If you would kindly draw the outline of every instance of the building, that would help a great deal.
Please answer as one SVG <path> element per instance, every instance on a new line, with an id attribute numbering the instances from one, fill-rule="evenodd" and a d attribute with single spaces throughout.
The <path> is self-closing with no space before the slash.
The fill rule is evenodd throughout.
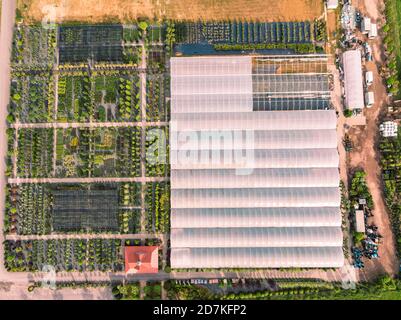
<path id="1" fill-rule="evenodd" d="M 362 210 L 356 210 L 355 213 L 355 228 L 356 232 L 365 233 L 365 218 L 364 211 Z"/>
<path id="2" fill-rule="evenodd" d="M 125 269 L 126 273 L 158 273 L 158 246 L 125 246 Z"/>
<path id="3" fill-rule="evenodd" d="M 386 121 L 380 125 L 380 131 L 383 137 L 397 137 L 398 133 L 398 126 L 396 122 L 390 121 Z"/>
<path id="4" fill-rule="evenodd" d="M 330 108 L 330 97 L 327 56 L 323 55 L 305 56 L 218 56 L 171 58 L 171 83 L 172 105 L 170 135 L 171 184 L 171 268 L 240 268 L 341 267 L 343 262 L 339 180 L 336 122 L 336 112 Z"/>
<path id="5" fill-rule="evenodd" d="M 362 71 L 361 52 L 358 50 L 350 50 L 343 53 L 344 80 L 345 90 L 345 108 L 352 110 L 359 109 L 363 109 L 365 105 L 364 98 L 363 79 L 362 75 Z"/>
<path id="6" fill-rule="evenodd" d="M 327 0 L 326 5 L 327 5 L 327 9 L 330 10 L 334 10 L 338 8 L 338 0 Z"/>

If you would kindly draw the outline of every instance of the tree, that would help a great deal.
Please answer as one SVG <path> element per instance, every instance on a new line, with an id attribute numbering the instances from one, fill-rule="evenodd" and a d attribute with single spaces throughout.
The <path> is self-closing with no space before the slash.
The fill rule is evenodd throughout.
<path id="1" fill-rule="evenodd" d="M 354 235 L 354 240 L 355 244 L 360 244 L 365 237 L 365 234 L 360 232 L 354 232 L 353 237 Z"/>
<path id="2" fill-rule="evenodd" d="M 141 30 L 144 31 L 148 28 L 148 26 L 147 22 L 143 21 L 140 21 L 138 25 Z"/>
<path id="3" fill-rule="evenodd" d="M 352 110 L 348 109 L 345 109 L 344 112 L 344 116 L 348 118 L 352 117 L 353 113 Z"/>
<path id="4" fill-rule="evenodd" d="M 385 275 L 378 280 L 378 284 L 381 288 L 383 290 L 389 291 L 393 291 L 397 289 L 397 285 L 395 280 L 388 275 Z"/>

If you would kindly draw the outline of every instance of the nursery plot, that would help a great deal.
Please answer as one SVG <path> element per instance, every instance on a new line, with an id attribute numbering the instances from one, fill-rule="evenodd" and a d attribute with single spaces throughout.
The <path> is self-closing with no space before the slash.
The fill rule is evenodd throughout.
<path id="1" fill-rule="evenodd" d="M 142 47 L 138 45 L 136 45 L 124 44 L 122 54 L 122 59 L 123 63 L 133 65 L 137 65 L 138 67 L 141 63 L 142 59 Z"/>
<path id="2" fill-rule="evenodd" d="M 124 25 L 123 28 L 123 39 L 124 43 L 129 44 L 138 43 L 141 38 L 141 32 L 136 25 Z"/>
<path id="3" fill-rule="evenodd" d="M 95 117 L 97 121 L 102 122 L 110 122 L 116 120 L 116 109 L 118 98 L 118 88 L 119 80 L 117 76 L 95 76 L 94 79 L 95 86 L 94 89 L 95 111 Z"/>
<path id="4" fill-rule="evenodd" d="M 158 128 L 147 128 L 146 133 L 146 176 L 151 177 L 167 177 L 169 174 L 169 145 L 168 132 L 169 132 L 167 127 L 160 127 Z"/>
<path id="5" fill-rule="evenodd" d="M 136 177 L 140 175 L 140 169 L 141 147 L 141 133 L 139 128 L 131 128 L 119 128 L 118 132 L 117 143 L 117 157 L 116 168 L 118 176 L 127 177 Z"/>
<path id="6" fill-rule="evenodd" d="M 87 122 L 92 115 L 93 117 L 93 110 L 91 98 L 91 79 L 87 76 L 60 76 L 58 83 L 58 102 L 57 119 L 61 122 Z"/>
<path id="7" fill-rule="evenodd" d="M 119 214 L 120 220 L 120 233 L 127 234 L 133 234 L 140 233 L 141 231 L 141 210 L 139 209 L 121 209 Z"/>
<path id="8" fill-rule="evenodd" d="M 141 203 L 141 184 L 139 183 L 121 183 L 119 186 L 119 205 L 121 209 L 125 209 L 132 208 L 140 209 Z"/>
<path id="9" fill-rule="evenodd" d="M 97 26 L 61 26 L 59 29 L 59 58 L 61 63 L 85 62 L 89 60 L 97 61 L 116 62 L 122 61 L 122 51 L 123 29 L 122 25 L 99 25 Z"/>
<path id="10" fill-rule="evenodd" d="M 94 110 L 95 120 L 99 122 L 139 122 L 141 117 L 140 112 L 140 80 L 138 75 L 133 75 L 117 74 L 113 75 L 98 75 L 93 77 L 94 103 Z"/>
<path id="11" fill-rule="evenodd" d="M 138 129 L 134 128 L 96 128 L 92 129 L 86 128 L 57 129 L 57 166 L 56 175 L 62 177 L 86 177 L 90 176 L 99 177 L 117 177 L 136 176 L 139 174 L 140 162 L 140 134 Z"/>
<path id="12" fill-rule="evenodd" d="M 168 105 L 166 97 L 169 89 L 169 78 L 163 74 L 149 74 L 147 77 L 147 106 L 146 115 L 147 121 L 169 121 L 169 116 Z"/>
<path id="13" fill-rule="evenodd" d="M 177 39 L 178 43 L 194 43 L 229 44 L 257 44 L 292 43 L 297 44 L 312 43 L 312 38 L 311 23 L 307 21 L 305 22 L 274 22 L 264 23 L 254 22 L 250 23 L 246 22 L 233 22 L 224 21 L 220 22 L 210 22 L 204 23 L 198 22 L 192 23 L 188 22 L 182 23 L 178 23 L 176 28 L 177 32 Z"/>
<path id="14" fill-rule="evenodd" d="M 9 232 L 15 232 L 20 235 L 28 235 L 35 234 L 39 235 L 48 234 L 51 232 L 51 226 L 52 222 L 51 217 L 51 210 L 52 198 L 51 194 L 44 184 L 24 184 L 17 186 L 12 186 L 8 185 L 7 190 L 7 195 L 10 206 L 8 213 L 9 225 Z"/>
<path id="15" fill-rule="evenodd" d="M 78 231 L 83 231 L 87 232 L 96 231 L 118 231 L 119 227 L 118 222 L 118 188 L 100 188 L 92 187 L 84 188 L 76 186 L 74 187 L 64 187 L 53 191 L 53 216 L 54 230 L 63 232 Z"/>
<path id="16" fill-rule="evenodd" d="M 55 29 L 45 29 L 40 25 L 20 25 L 14 29 L 14 38 L 12 52 L 12 61 L 14 65 L 25 67 L 46 67 L 50 68 L 55 62 L 55 57 L 57 42 Z"/>
<path id="17" fill-rule="evenodd" d="M 141 183 L 123 183 L 119 185 L 119 211 L 120 233 L 128 233 L 132 234 L 136 233 L 140 233 L 141 227 L 140 223 L 141 217 Z"/>
<path id="18" fill-rule="evenodd" d="M 53 147 L 53 129 L 20 129 L 18 132 L 18 144 L 17 171 L 18 177 L 29 178 L 34 178 L 47 177 L 51 176 L 52 169 Z"/>
<path id="19" fill-rule="evenodd" d="M 67 129 L 57 129 L 56 148 L 56 176 L 61 177 L 87 177 L 89 173 L 89 137 L 86 129 L 69 128 Z M 88 155 L 85 158 L 84 155 Z"/>
<path id="20" fill-rule="evenodd" d="M 123 121 L 136 122 L 140 121 L 140 89 L 141 85 L 139 75 L 132 75 L 134 76 L 126 77 L 120 76 L 118 80 L 117 105 L 115 116 L 118 121 Z"/>
<path id="21" fill-rule="evenodd" d="M 146 36 L 149 43 L 158 44 L 163 44 L 163 42 L 165 39 L 165 35 L 166 29 L 165 25 L 151 25 L 147 30 Z"/>
<path id="22" fill-rule="evenodd" d="M 22 123 L 52 122 L 54 119 L 54 79 L 48 74 L 39 74 L 33 75 L 26 75 L 13 79 L 11 83 L 11 91 L 10 114 L 12 114 L 15 119 Z"/>
<path id="23" fill-rule="evenodd" d="M 169 232 L 170 228 L 170 188 L 169 183 L 163 182 L 161 183 L 148 183 L 146 186 L 145 205 L 146 203 L 146 228 L 147 232 L 159 232 L 164 233 Z"/>
<path id="24" fill-rule="evenodd" d="M 113 239 L 102 239 L 68 239 L 46 240 L 12 241 L 6 241 L 4 245 L 5 253 L 8 258 L 5 264 L 6 269 L 10 271 L 41 271 L 45 265 L 50 265 L 55 267 L 56 271 L 110 271 L 117 272 L 123 270 L 124 264 L 121 247 L 122 247 L 121 240 Z"/>
<path id="25" fill-rule="evenodd" d="M 167 59 L 166 51 L 164 46 L 160 46 L 152 45 L 148 50 L 148 55 L 147 59 L 148 69 L 149 69 L 151 73 L 161 73 L 165 72 L 166 69 Z"/>

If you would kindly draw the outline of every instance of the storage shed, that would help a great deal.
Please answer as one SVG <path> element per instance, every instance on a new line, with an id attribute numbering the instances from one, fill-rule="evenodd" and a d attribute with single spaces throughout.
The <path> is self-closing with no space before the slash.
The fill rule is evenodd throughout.
<path id="1" fill-rule="evenodd" d="M 364 211 L 362 210 L 356 210 L 355 212 L 356 232 L 365 233 L 365 222 Z"/>
<path id="2" fill-rule="evenodd" d="M 345 104 L 347 109 L 355 110 L 356 109 L 363 109 L 365 105 L 364 100 L 363 80 L 362 71 L 361 51 L 357 50 L 351 50 L 344 52 L 343 57 L 344 74 L 345 90 Z"/>

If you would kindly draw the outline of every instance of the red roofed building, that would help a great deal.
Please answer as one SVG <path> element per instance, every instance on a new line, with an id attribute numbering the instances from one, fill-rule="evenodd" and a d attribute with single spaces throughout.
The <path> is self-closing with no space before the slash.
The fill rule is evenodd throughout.
<path id="1" fill-rule="evenodd" d="M 158 273 L 158 246 L 125 246 L 125 269 L 126 273 Z"/>

